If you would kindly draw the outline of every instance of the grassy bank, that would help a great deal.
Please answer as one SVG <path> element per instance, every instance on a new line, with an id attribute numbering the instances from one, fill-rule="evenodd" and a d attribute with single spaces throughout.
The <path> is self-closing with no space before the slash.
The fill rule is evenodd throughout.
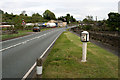
<path id="1" fill-rule="evenodd" d="M 32 30 L 22 30 L 24 31 L 21 30 L 17 32 L 19 33 L 17 34 L 8 34 L 2 35 L 2 40 L 5 40 L 14 38 L 22 36 L 30 34 L 27 32 L 32 32 Z"/>
<path id="2" fill-rule="evenodd" d="M 29 32 L 34 32 L 31 30 L 20 30 L 19 29 L 18 34 L 10 34 L 2 35 L 2 40 L 5 40 L 14 38 L 27 35 L 32 34 Z M 52 28 L 45 28 L 43 29 L 40 30 L 43 31 L 51 29 Z"/>
<path id="3" fill-rule="evenodd" d="M 79 37 L 69 32 L 64 32 L 59 38 L 56 42 L 48 56 L 44 64 L 43 65 L 43 78 L 118 78 L 118 57 L 111 53 L 89 42 L 88 43 L 87 57 L 87 61 L 86 63 L 82 63 L 81 61 L 82 55 L 82 44 Z"/>

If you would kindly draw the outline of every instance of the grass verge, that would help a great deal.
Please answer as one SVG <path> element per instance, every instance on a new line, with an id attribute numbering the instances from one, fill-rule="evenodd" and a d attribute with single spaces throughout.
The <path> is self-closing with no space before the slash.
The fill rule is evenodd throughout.
<path id="1" fill-rule="evenodd" d="M 19 29 L 18 34 L 10 34 L 2 35 L 2 40 L 6 40 L 18 37 L 24 36 L 30 34 L 30 32 L 34 32 L 31 30 L 20 30 Z M 45 28 L 40 30 L 43 31 L 48 30 L 53 28 Z"/>
<path id="2" fill-rule="evenodd" d="M 82 63 L 81 61 L 82 55 L 82 42 L 81 42 L 79 37 L 74 34 L 73 34 L 69 32 L 64 32 L 55 43 L 55 44 L 51 50 L 46 60 L 43 65 L 43 73 L 42 77 L 45 78 L 118 78 L 118 57 L 115 55 L 93 44 L 89 42 L 88 41 L 87 57 L 87 61 L 86 63 Z"/>

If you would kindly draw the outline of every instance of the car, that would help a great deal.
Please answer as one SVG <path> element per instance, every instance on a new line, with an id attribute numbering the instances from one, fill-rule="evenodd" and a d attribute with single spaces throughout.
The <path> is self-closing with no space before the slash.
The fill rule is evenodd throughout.
<path id="1" fill-rule="evenodd" d="M 40 28 L 38 27 L 34 27 L 33 30 L 33 32 L 40 32 Z"/>

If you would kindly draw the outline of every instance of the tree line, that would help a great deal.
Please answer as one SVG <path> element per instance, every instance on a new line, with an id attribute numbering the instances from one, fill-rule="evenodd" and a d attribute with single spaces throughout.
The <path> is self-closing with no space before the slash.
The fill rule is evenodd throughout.
<path id="1" fill-rule="evenodd" d="M 11 24 L 15 25 L 16 28 L 19 28 L 21 25 L 23 18 L 25 22 L 28 23 L 41 23 L 46 22 L 50 20 L 60 20 L 65 21 L 60 18 L 56 18 L 55 14 L 49 10 L 46 10 L 43 14 L 43 15 L 38 14 L 40 13 L 35 13 L 31 15 L 33 16 L 28 16 L 26 13 L 26 11 L 22 11 L 21 14 L 17 15 L 16 15 L 12 13 L 10 14 L 1 10 L 0 9 L 0 14 L 2 14 L 2 22 L 9 22 L 9 24 Z M 71 14 L 67 14 L 67 16 L 65 16 L 66 21 L 65 19 L 66 22 L 67 20 L 67 23 L 76 21 L 75 18 L 72 18 L 74 17 L 69 15 Z"/>
<path id="2" fill-rule="evenodd" d="M 108 15 L 108 19 L 107 20 L 103 19 L 105 20 L 101 20 L 97 21 L 97 19 L 95 20 L 93 20 L 93 16 L 87 16 L 85 17 L 87 18 L 83 19 L 82 23 L 85 23 L 89 25 L 84 26 L 84 29 L 87 30 L 94 30 L 98 29 L 96 30 L 107 31 L 120 31 L 120 14 L 118 13 L 110 12 Z M 94 27 L 93 27 L 89 24 L 94 24 Z"/>
<path id="3" fill-rule="evenodd" d="M 8 13 L 1 10 L 0 11 L 1 15 L 2 13 L 2 22 L 8 22 L 12 23 L 10 22 L 15 23 L 17 19 L 19 21 L 23 19 L 26 21 L 24 22 L 31 23 L 43 22 L 47 22 L 47 21 L 52 19 L 55 20 L 56 18 L 54 13 L 48 10 L 46 10 L 43 14 L 43 15 L 38 14 L 40 13 L 33 13 L 32 16 L 28 16 L 26 13 L 26 11 L 22 11 L 20 15 L 14 15 L 13 13 L 9 14 Z"/>

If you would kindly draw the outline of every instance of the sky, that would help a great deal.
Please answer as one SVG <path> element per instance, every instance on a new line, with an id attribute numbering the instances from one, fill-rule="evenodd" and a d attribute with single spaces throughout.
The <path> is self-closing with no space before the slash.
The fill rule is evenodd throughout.
<path id="1" fill-rule="evenodd" d="M 72 15 L 72 16 L 78 20 L 83 20 L 86 16 L 90 15 L 88 16 L 93 16 L 94 20 L 95 20 L 96 15 L 99 21 L 100 20 L 107 19 L 108 17 L 108 13 L 113 12 L 118 12 L 118 3 L 120 0 L 1 0 L 0 3 L 0 9 L 4 11 L 5 12 L 16 14 L 20 14 L 21 12 L 25 10 L 27 14 L 31 16 L 34 13 L 38 13 L 42 15 L 44 12 L 44 11 L 48 9 L 49 10 L 53 12 L 54 14 L 55 12 L 56 17 L 64 16 L 68 13 Z"/>

